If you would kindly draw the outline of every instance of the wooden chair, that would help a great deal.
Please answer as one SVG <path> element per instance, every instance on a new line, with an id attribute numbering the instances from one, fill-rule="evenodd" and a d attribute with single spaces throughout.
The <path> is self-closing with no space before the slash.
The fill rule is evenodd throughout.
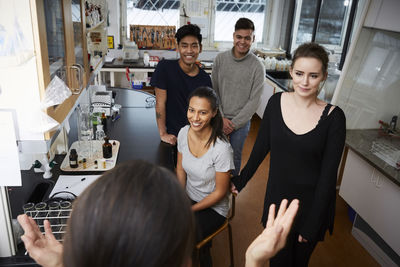
<path id="1" fill-rule="evenodd" d="M 230 223 L 234 217 L 235 213 L 235 200 L 236 194 L 232 193 L 230 197 L 231 204 L 231 208 L 229 213 L 228 216 L 223 224 L 216 231 L 205 238 L 196 245 L 197 252 L 199 252 L 200 248 L 202 247 L 209 242 L 217 235 L 223 231 L 224 229 L 228 228 L 229 245 L 230 251 L 230 267 L 234 267 L 233 247 L 232 236 L 232 228 Z"/>

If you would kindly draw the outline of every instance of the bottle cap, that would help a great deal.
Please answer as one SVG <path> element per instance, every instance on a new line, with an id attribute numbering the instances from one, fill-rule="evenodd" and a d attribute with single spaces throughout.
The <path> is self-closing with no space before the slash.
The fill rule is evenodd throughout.
<path id="1" fill-rule="evenodd" d="M 77 154 L 77 153 L 76 149 L 71 149 L 70 154 Z"/>

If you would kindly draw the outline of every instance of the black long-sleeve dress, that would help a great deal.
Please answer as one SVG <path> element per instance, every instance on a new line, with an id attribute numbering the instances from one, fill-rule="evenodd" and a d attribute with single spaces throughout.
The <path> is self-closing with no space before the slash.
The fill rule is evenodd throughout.
<path id="1" fill-rule="evenodd" d="M 281 200 L 285 198 L 291 200 L 296 198 L 300 200 L 299 211 L 293 226 L 293 230 L 300 234 L 306 239 L 314 242 L 323 240 L 327 228 L 332 234 L 335 211 L 336 188 L 337 172 L 345 142 L 345 115 L 339 107 L 335 107 L 328 116 L 329 106 L 324 112 L 316 127 L 307 133 L 299 135 L 292 132 L 284 123 L 281 111 L 281 92 L 271 97 L 265 110 L 256 141 L 247 164 L 238 177 L 233 177 L 232 181 L 236 187 L 240 191 L 252 177 L 260 164 L 270 151 L 270 167 L 262 219 L 264 228 L 268 217 L 268 211 L 270 204 L 275 203 L 278 209 Z"/>

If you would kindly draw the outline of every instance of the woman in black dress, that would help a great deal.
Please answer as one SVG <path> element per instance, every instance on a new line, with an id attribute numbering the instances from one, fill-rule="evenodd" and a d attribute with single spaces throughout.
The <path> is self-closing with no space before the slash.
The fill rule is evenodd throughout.
<path id="1" fill-rule="evenodd" d="M 270 262 L 270 266 L 307 266 L 312 253 L 318 241 L 323 241 L 327 228 L 332 234 L 335 209 L 337 170 L 340 162 L 345 140 L 345 115 L 339 107 L 331 105 L 317 98 L 319 92 L 327 77 L 328 55 L 323 47 L 314 43 L 306 43 L 298 47 L 294 55 L 290 71 L 293 81 L 293 88 L 292 92 L 279 93 L 272 96 L 269 101 L 264 113 L 257 138 L 249 159 L 239 176 L 233 177 L 232 182 L 239 192 L 246 185 L 268 153 L 270 152 L 270 167 L 262 221 L 264 228 L 268 215 L 268 207 L 273 203 L 279 203 L 281 199 L 300 199 L 300 208 L 286 246 Z"/>

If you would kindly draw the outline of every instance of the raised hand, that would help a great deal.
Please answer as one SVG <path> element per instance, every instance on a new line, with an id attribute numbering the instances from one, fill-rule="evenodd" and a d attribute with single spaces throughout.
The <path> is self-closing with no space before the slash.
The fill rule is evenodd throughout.
<path id="1" fill-rule="evenodd" d="M 30 257 L 34 259 L 38 264 L 44 267 L 63 267 L 62 260 L 63 246 L 55 238 L 52 232 L 50 224 L 48 220 L 44 220 L 45 236 L 41 233 L 38 226 L 34 220 L 30 217 L 24 214 L 18 216 L 17 219 L 24 231 L 24 235 L 20 237 L 24 243 L 25 247 L 28 252 Z"/>
<path id="2" fill-rule="evenodd" d="M 284 247 L 288 234 L 289 233 L 299 206 L 299 201 L 296 199 L 292 201 L 287 209 L 288 200 L 284 199 L 281 203 L 276 218 L 275 215 L 275 206 L 273 203 L 270 207 L 266 227 L 260 235 L 251 243 L 246 252 L 246 267 L 264 266 L 265 262 L 277 254 L 277 252 Z"/>

